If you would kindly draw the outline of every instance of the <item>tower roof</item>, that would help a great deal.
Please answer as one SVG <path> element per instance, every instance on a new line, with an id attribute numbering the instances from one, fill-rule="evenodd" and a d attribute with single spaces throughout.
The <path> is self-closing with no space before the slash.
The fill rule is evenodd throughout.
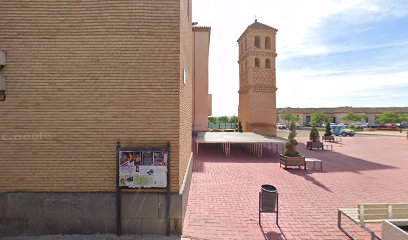
<path id="1" fill-rule="evenodd" d="M 248 26 L 247 29 L 252 28 L 258 29 L 262 29 L 271 30 L 278 31 L 278 30 L 272 27 L 265 24 L 261 23 L 256 20 L 255 21 L 255 22 Z"/>
<path id="2" fill-rule="evenodd" d="M 279 31 L 277 29 L 267 25 L 259 22 L 256 19 L 255 22 L 248 26 L 246 29 L 239 38 L 238 41 L 239 41 L 244 34 L 250 29 L 256 29 L 271 30 L 277 32 L 275 31 Z"/>

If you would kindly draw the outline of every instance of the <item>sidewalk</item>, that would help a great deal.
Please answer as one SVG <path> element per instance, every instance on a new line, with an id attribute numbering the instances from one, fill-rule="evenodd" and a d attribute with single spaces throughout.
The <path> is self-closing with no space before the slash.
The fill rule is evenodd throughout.
<path id="1" fill-rule="evenodd" d="M 356 134 L 361 135 L 381 136 L 385 136 L 402 137 L 407 137 L 407 134 L 405 130 L 401 132 L 397 131 L 383 131 L 380 130 L 376 131 L 370 131 L 356 132 Z"/>
<path id="2" fill-rule="evenodd" d="M 193 239 L 201 239 L 222 240 L 226 239 L 245 240 L 344 240 L 349 239 L 337 226 L 337 208 L 355 208 L 359 203 L 404 202 L 408 197 L 407 185 L 408 163 L 404 158 L 408 144 L 406 138 L 396 137 L 344 137 L 341 143 L 335 144 L 332 151 L 313 151 L 307 150 L 304 143 L 308 140 L 308 136 L 297 137 L 299 143 L 297 150 L 307 157 L 321 159 L 323 163 L 323 171 L 294 169 L 286 170 L 279 166 L 279 155 L 273 152 L 265 152 L 262 158 L 255 158 L 239 145 L 232 145 L 231 157 L 227 158 L 220 153 L 218 146 L 212 145 L 203 146 L 199 155 L 195 154 L 194 158 L 190 192 L 183 234 Z M 279 228 L 275 223 L 275 214 L 262 214 L 262 227 L 258 223 L 259 193 L 261 184 L 273 184 L 279 191 Z M 355 235 L 357 239 L 365 239 L 368 234 L 359 228 L 344 221 L 347 225 L 347 229 Z"/>
<path id="3" fill-rule="evenodd" d="M 188 240 L 188 238 L 184 238 L 179 236 L 168 236 L 170 237 L 165 236 L 149 235 L 145 236 L 135 235 L 123 235 L 119 237 L 113 234 L 105 234 L 99 235 L 58 235 L 36 236 L 29 236 L 7 237 L 0 238 L 3 240 L 135 240 Z"/>

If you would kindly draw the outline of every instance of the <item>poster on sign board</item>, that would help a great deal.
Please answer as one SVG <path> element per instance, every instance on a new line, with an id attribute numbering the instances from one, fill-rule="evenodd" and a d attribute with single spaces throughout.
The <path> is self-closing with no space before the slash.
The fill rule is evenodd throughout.
<path id="1" fill-rule="evenodd" d="M 131 151 L 119 151 L 119 187 L 138 188 L 163 188 L 167 187 L 167 157 L 168 155 L 166 151 L 138 151 L 135 150 Z"/>

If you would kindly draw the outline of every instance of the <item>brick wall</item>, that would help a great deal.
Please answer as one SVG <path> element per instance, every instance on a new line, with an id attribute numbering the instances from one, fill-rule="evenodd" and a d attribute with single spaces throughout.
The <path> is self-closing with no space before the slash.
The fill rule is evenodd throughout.
<path id="1" fill-rule="evenodd" d="M 115 187 L 115 144 L 119 139 L 124 146 L 152 146 L 165 145 L 168 140 L 172 144 L 171 191 L 178 191 L 180 183 L 184 173 L 191 146 L 191 83 L 181 86 L 180 67 L 185 64 L 191 76 L 189 44 L 179 42 L 189 38 L 191 27 L 186 21 L 184 12 L 185 2 L 162 0 L 149 1 L 145 0 L 97 1 L 38 0 L 34 1 L 3 1 L 0 8 L 0 49 L 7 51 L 7 65 L 1 72 L 7 79 L 7 100 L 0 103 L 0 192 L 17 191 L 59 191 L 64 192 L 97 191 L 113 191 Z"/>
<path id="2" fill-rule="evenodd" d="M 179 184 L 181 185 L 184 179 L 191 153 L 192 137 L 192 83 L 193 76 L 192 63 L 192 26 L 191 21 L 192 17 L 191 4 L 192 0 L 181 0 L 180 9 L 180 70 L 180 135 L 179 147 L 180 151 L 179 172 Z M 187 79 L 185 84 L 183 78 L 183 68 L 186 68 Z"/>
<path id="3" fill-rule="evenodd" d="M 276 136 L 276 70 L 275 63 L 276 53 L 275 45 L 276 31 L 254 28 L 250 26 L 244 32 L 238 40 L 239 47 L 241 46 L 239 58 L 240 70 L 239 110 L 239 119 L 242 123 L 244 131 L 249 131 L 265 135 Z M 255 36 L 259 36 L 260 44 L 260 48 L 255 48 Z M 265 41 L 266 36 L 270 38 L 271 42 L 270 48 L 266 48 Z M 256 67 L 255 62 L 257 58 L 259 61 L 259 67 Z M 270 60 L 270 66 L 267 68 L 266 60 Z M 247 48 L 245 48 L 245 42 L 247 42 Z"/>

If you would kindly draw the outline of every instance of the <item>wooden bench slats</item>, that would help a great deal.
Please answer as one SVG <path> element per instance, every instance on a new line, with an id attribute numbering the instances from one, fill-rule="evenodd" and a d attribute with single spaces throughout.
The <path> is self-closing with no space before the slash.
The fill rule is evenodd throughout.
<path id="1" fill-rule="evenodd" d="M 364 222 L 376 222 L 381 221 L 385 219 L 401 219 L 408 218 L 408 204 L 403 203 L 399 204 L 392 203 L 394 204 L 359 204 L 358 207 L 359 220 L 364 224 Z"/>
<path id="2" fill-rule="evenodd" d="M 359 223 L 359 216 L 358 209 L 356 208 L 341 208 L 343 209 L 338 209 L 343 212 L 343 214 L 347 216 L 356 222 Z"/>
<path id="3" fill-rule="evenodd" d="M 358 206 L 364 206 L 366 208 L 388 208 L 390 206 L 394 208 L 404 208 L 402 209 L 408 208 L 408 204 L 404 203 L 400 203 L 384 204 L 374 204 L 370 203 L 372 204 L 358 204 Z"/>

